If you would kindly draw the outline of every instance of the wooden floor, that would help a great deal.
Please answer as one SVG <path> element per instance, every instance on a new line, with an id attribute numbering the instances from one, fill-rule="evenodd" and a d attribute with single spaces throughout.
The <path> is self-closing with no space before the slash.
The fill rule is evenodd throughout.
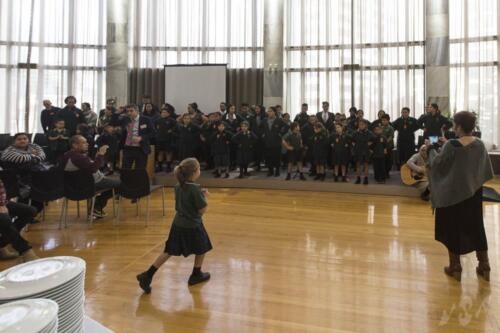
<path id="1" fill-rule="evenodd" d="M 478 280 L 474 272 L 475 260 L 472 254 L 463 259 L 464 274 L 461 286 L 441 273 L 447 257 L 444 247 L 433 239 L 433 218 L 429 205 L 412 198 L 289 191 L 220 189 L 211 191 L 205 223 L 215 249 L 208 254 L 204 268 L 212 273 L 212 280 L 204 285 L 188 288 L 187 281 L 194 258 L 173 258 L 156 274 L 151 295 L 143 295 L 136 282 L 135 275 L 145 269 L 163 249 L 164 241 L 173 217 L 173 194 L 170 188 L 167 192 L 167 217 L 161 217 L 160 193 L 154 196 L 150 227 L 144 229 L 143 220 L 136 218 L 134 206 L 127 202 L 124 217 L 128 217 L 117 228 L 109 217 L 88 229 L 82 219 L 73 221 L 67 230 L 57 231 L 58 205 L 52 205 L 47 222 L 33 227 L 26 236 L 41 256 L 73 255 L 83 257 L 87 263 L 86 288 L 86 312 L 90 316 L 116 332 L 214 332 L 398 332 L 500 332 L 500 204 L 485 203 L 485 217 L 493 271 L 490 285 Z M 0 262 L 1 270 L 14 263 Z"/>

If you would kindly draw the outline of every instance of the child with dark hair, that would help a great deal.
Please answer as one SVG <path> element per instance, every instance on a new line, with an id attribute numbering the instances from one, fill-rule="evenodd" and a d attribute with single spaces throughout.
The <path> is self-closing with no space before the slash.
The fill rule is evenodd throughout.
<path id="1" fill-rule="evenodd" d="M 108 146 L 105 156 L 105 164 L 109 170 L 107 175 L 112 175 L 116 169 L 116 165 L 119 147 L 119 140 L 115 132 L 114 128 L 110 123 L 104 126 L 101 134 L 96 141 L 98 151 L 102 146 Z"/>
<path id="2" fill-rule="evenodd" d="M 290 130 L 283 138 L 283 147 L 287 150 L 288 170 L 286 180 L 291 180 L 291 173 L 293 169 L 295 165 L 300 175 L 300 180 L 306 180 L 303 174 L 303 167 L 302 163 L 303 153 L 303 145 L 300 130 L 300 125 L 295 122 L 290 125 Z"/>
<path id="3" fill-rule="evenodd" d="M 316 176 L 313 180 L 319 180 L 324 181 L 326 176 L 326 167 L 328 156 L 328 133 L 326 129 L 322 123 L 316 122 L 313 126 L 314 133 L 312 139 L 312 156 L 314 165 L 316 169 Z"/>
<path id="4" fill-rule="evenodd" d="M 368 122 L 361 120 L 358 123 L 358 130 L 354 132 L 352 136 L 353 152 L 354 159 L 356 163 L 356 169 L 357 175 L 356 184 L 361 184 L 361 177 L 362 171 L 364 174 L 364 180 L 363 182 L 366 186 L 368 183 L 368 173 L 370 152 L 369 151 L 369 145 L 374 135 L 368 130 Z"/>
<path id="5" fill-rule="evenodd" d="M 253 161 L 255 144 L 257 143 L 257 136 L 249 130 L 249 124 L 247 121 L 243 121 L 240 126 L 241 130 L 232 139 L 237 149 L 237 162 L 239 166 L 240 170 L 239 178 L 244 178 L 244 176 L 249 176 L 248 169 L 248 165 Z"/>
<path id="6" fill-rule="evenodd" d="M 179 123 L 177 127 L 178 139 L 178 156 L 179 160 L 183 160 L 187 158 L 194 157 L 197 151 L 199 146 L 200 136 L 200 128 L 196 125 L 192 123 L 192 116 L 187 113 L 178 118 Z"/>
<path id="7" fill-rule="evenodd" d="M 332 156 L 334 180 L 336 183 L 341 176 L 342 182 L 346 182 L 347 180 L 346 176 L 347 170 L 347 166 L 349 162 L 350 158 L 350 139 L 346 132 L 345 128 L 340 124 L 335 124 L 335 133 L 331 135 L 329 142 L 332 150 Z"/>
<path id="8" fill-rule="evenodd" d="M 374 135 L 370 143 L 370 150 L 372 154 L 372 160 L 374 172 L 374 178 L 377 183 L 385 183 L 387 171 L 386 170 L 385 163 L 387 151 L 387 139 L 384 137 L 381 126 L 376 126 L 373 130 Z"/>
<path id="9" fill-rule="evenodd" d="M 175 208 L 176 212 L 164 250 L 157 258 L 147 271 L 136 276 L 140 287 L 145 293 L 150 293 L 152 279 L 157 270 L 172 256 L 182 256 L 187 257 L 193 254 L 195 255 L 194 265 L 192 273 L 188 281 L 189 286 L 201 283 L 210 279 L 210 274 L 207 272 L 202 272 L 201 268 L 206 253 L 213 248 L 208 235 L 203 224 L 202 217 L 207 212 L 207 200 L 208 192 L 202 189 L 200 185 L 194 182 L 200 177 L 200 166 L 198 161 L 192 157 L 181 162 L 174 170 L 174 174 L 177 179 L 178 183 L 175 187 Z"/>
<path id="10" fill-rule="evenodd" d="M 385 156 L 385 160 L 386 178 L 390 178 L 390 172 L 392 168 L 393 164 L 394 137 L 394 129 L 390 123 L 390 117 L 388 114 L 384 114 L 380 120 L 380 126 L 382 130 L 382 134 L 387 141 L 387 152 Z"/>
<path id="11" fill-rule="evenodd" d="M 231 142 L 232 136 L 230 132 L 225 130 L 225 125 L 223 122 L 219 122 L 215 125 L 217 130 L 210 139 L 211 145 L 211 151 L 216 171 L 215 176 L 217 178 L 221 177 L 222 174 L 224 174 L 224 178 L 229 178 L 230 156 L 231 146 Z"/>
<path id="12" fill-rule="evenodd" d="M 156 169 L 159 171 L 163 170 L 163 161 L 166 165 L 165 170 L 167 173 L 172 171 L 173 154 L 175 149 L 175 141 L 177 129 L 177 121 L 172 115 L 172 110 L 166 106 L 163 106 L 161 110 L 160 117 L 156 120 L 154 124 L 156 131 L 156 161 L 157 165 Z"/>
<path id="13" fill-rule="evenodd" d="M 50 152 L 50 159 L 52 163 L 56 163 L 60 159 L 63 154 L 69 150 L 69 145 L 70 133 L 65 127 L 65 121 L 62 119 L 57 119 L 55 122 L 55 128 L 49 131 L 48 136 L 48 145 Z"/>

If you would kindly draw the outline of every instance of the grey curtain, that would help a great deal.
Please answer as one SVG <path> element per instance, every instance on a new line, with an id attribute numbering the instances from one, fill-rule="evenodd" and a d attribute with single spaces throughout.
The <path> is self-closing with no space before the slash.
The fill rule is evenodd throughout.
<path id="1" fill-rule="evenodd" d="M 163 68 L 137 68 L 129 71 L 129 99 L 131 103 L 140 103 L 143 95 L 146 94 L 151 95 L 153 103 L 158 106 L 161 106 L 165 100 L 165 73 Z"/>
<path id="2" fill-rule="evenodd" d="M 251 105 L 256 104 L 262 104 L 263 100 L 263 69 L 228 69 L 226 76 L 226 89 L 227 102 L 238 106 L 245 102 Z M 165 74 L 164 69 L 160 68 L 156 69 L 146 68 L 136 68 L 129 71 L 129 100 L 133 103 L 140 103 L 142 95 L 147 94 L 151 95 L 154 104 L 159 105 L 165 103 Z"/>
<path id="3" fill-rule="evenodd" d="M 245 102 L 251 105 L 263 103 L 263 68 L 255 69 L 228 69 L 226 75 L 226 87 L 227 91 L 226 94 L 228 103 L 234 104 L 238 107 Z"/>

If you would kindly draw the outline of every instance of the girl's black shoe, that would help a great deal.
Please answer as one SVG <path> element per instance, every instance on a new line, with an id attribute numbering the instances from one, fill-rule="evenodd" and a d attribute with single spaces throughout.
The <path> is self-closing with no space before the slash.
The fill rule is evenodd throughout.
<path id="1" fill-rule="evenodd" d="M 152 281 L 151 277 L 146 273 L 148 272 L 144 272 L 142 273 L 137 275 L 136 278 L 139 283 L 140 288 L 147 294 L 151 293 L 151 289 L 150 285 Z"/>
<path id="2" fill-rule="evenodd" d="M 221 175 L 217 170 L 214 174 L 215 179 L 216 178 L 220 178 L 221 176 Z"/>
<path id="3" fill-rule="evenodd" d="M 229 178 L 229 173 L 226 172 L 224 176 L 222 177 L 225 179 Z"/>
<path id="4" fill-rule="evenodd" d="M 336 174 L 334 177 L 334 182 L 338 182 L 338 177 Z"/>
<path id="5" fill-rule="evenodd" d="M 300 180 L 305 181 L 306 179 L 303 173 L 299 173 L 301 174 L 299 176 Z"/>
<path id="6" fill-rule="evenodd" d="M 361 184 L 361 178 L 358 176 L 356 180 L 355 184 Z"/>
<path id="7" fill-rule="evenodd" d="M 320 179 L 321 178 L 321 174 L 316 174 L 315 178 L 313 179 L 316 181 Z"/>
<path id="8" fill-rule="evenodd" d="M 364 183 L 364 185 L 368 185 L 369 181 L 368 183 L 368 177 L 364 177 L 363 185 Z"/>
<path id="9" fill-rule="evenodd" d="M 198 274 L 193 274 L 189 277 L 188 284 L 190 286 L 192 286 L 209 280 L 210 278 L 210 273 L 206 272 L 201 272 Z"/>
<path id="10" fill-rule="evenodd" d="M 287 181 L 289 181 L 291 178 L 291 174 L 289 173 L 287 173 L 287 175 L 285 179 Z"/>

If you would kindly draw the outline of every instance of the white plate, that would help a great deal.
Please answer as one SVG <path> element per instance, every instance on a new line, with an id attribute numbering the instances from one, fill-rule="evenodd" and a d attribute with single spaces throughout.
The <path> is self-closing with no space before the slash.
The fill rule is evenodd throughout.
<path id="1" fill-rule="evenodd" d="M 66 284 L 85 271 L 85 261 L 76 257 L 52 257 L 33 261 L 13 267 L 0 273 L 0 300 L 2 301 L 27 298 L 33 295 L 41 293 Z"/>
<path id="2" fill-rule="evenodd" d="M 0 306 L 0 332 L 3 333 L 19 332 L 28 333 L 37 333 L 43 330 L 56 320 L 57 320 L 58 306 L 56 302 L 50 300 L 40 299 L 30 299 L 13 302 Z"/>

